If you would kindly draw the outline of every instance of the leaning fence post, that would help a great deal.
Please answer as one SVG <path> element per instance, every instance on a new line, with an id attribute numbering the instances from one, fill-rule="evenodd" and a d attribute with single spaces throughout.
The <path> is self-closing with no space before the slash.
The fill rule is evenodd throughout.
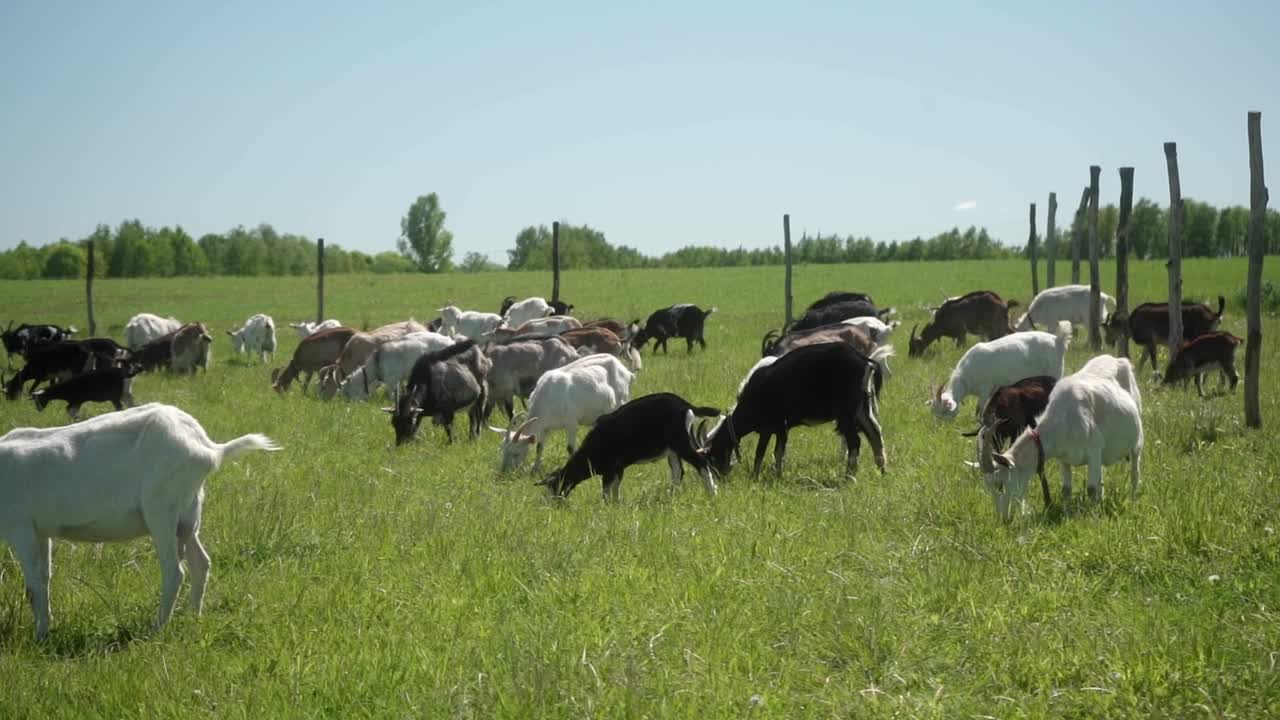
<path id="1" fill-rule="evenodd" d="M 86 294 L 88 321 L 88 337 L 96 337 L 96 324 L 94 306 L 93 284 L 95 271 L 95 244 L 93 239 L 89 239 L 87 246 L 88 253 L 87 260 Z"/>
<path id="2" fill-rule="evenodd" d="M 557 303 L 560 298 L 560 225 L 559 221 L 553 221 L 552 234 L 552 262 L 553 278 L 552 301 Z"/>
<path id="3" fill-rule="evenodd" d="M 1247 317 L 1247 340 L 1245 366 L 1245 385 L 1244 394 L 1246 425 L 1253 428 L 1262 428 L 1260 404 L 1260 357 L 1262 337 L 1260 296 L 1265 238 L 1265 218 L 1268 193 L 1265 185 L 1261 136 L 1261 112 L 1248 112 L 1247 124 L 1248 132 L 1251 182 L 1251 203 L 1248 233 Z"/>
<path id="4" fill-rule="evenodd" d="M 324 323 L 324 300 L 325 254 L 324 250 L 325 246 L 325 242 L 324 238 L 319 238 L 317 246 L 317 323 Z"/>
<path id="5" fill-rule="evenodd" d="M 1168 228 L 1169 256 L 1168 265 L 1169 359 L 1170 363 L 1181 344 L 1183 337 L 1181 310 L 1181 229 L 1184 211 L 1181 196 L 1177 157 L 1176 142 L 1165 142 L 1164 147 L 1167 163 L 1170 193 Z"/>
<path id="6" fill-rule="evenodd" d="M 1086 238 L 1086 217 L 1090 193 L 1090 189 L 1087 185 L 1082 192 L 1080 203 L 1074 217 L 1071 242 L 1071 258 L 1072 262 L 1071 279 L 1071 284 L 1080 284 L 1080 264 L 1081 246 Z"/>
<path id="7" fill-rule="evenodd" d="M 1057 239 L 1055 229 L 1055 219 L 1057 207 L 1056 192 L 1049 193 L 1046 239 L 1046 288 L 1053 288 L 1056 282 L 1055 267 L 1057 252 Z"/>
<path id="8" fill-rule="evenodd" d="M 1101 330 L 1101 297 L 1099 257 L 1100 253 L 1100 240 L 1098 230 L 1099 190 L 1101 166 L 1090 166 L 1090 180 L 1088 213 L 1089 235 L 1090 294 L 1089 323 L 1089 346 L 1094 351 L 1100 350 L 1102 345 Z"/>
<path id="9" fill-rule="evenodd" d="M 1128 324 L 1128 265 L 1127 261 L 1128 247 L 1128 228 L 1132 207 L 1134 167 L 1121 167 L 1119 171 L 1121 186 L 1120 204 L 1115 246 L 1116 250 L 1116 316 L 1122 322 Z M 1128 335 L 1127 327 L 1121 328 L 1119 346 L 1117 350 L 1119 355 L 1127 358 L 1129 354 Z"/>
<path id="10" fill-rule="evenodd" d="M 1033 297 L 1039 294 L 1039 288 L 1036 227 L 1036 203 L 1030 203 L 1029 219 L 1030 229 L 1028 244 L 1029 255 L 1030 257 Z"/>
<path id="11" fill-rule="evenodd" d="M 792 250 L 789 221 L 789 214 L 783 215 L 785 272 L 784 279 L 784 290 L 785 322 L 789 326 L 793 319 L 792 269 Z"/>

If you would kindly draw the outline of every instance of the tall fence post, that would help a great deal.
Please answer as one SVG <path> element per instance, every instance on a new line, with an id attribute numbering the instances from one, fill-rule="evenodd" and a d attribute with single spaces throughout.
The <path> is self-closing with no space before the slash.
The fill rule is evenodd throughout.
<path id="1" fill-rule="evenodd" d="M 324 322 L 324 303 L 325 251 L 324 252 L 325 242 L 324 238 L 319 238 L 317 244 L 317 323 Z"/>
<path id="2" fill-rule="evenodd" d="M 88 337 L 97 337 L 94 304 L 93 286 L 95 271 L 95 243 L 93 239 L 88 240 L 88 247 L 86 285 L 86 296 L 88 320 Z"/>
<path id="3" fill-rule="evenodd" d="M 1058 250 L 1055 223 L 1055 219 L 1057 207 L 1056 193 L 1049 192 L 1046 238 L 1046 288 L 1053 288 L 1056 282 L 1055 265 Z"/>
<path id="4" fill-rule="evenodd" d="M 1115 241 L 1116 263 L 1116 316 L 1127 325 L 1128 315 L 1128 226 L 1132 209 L 1134 167 L 1120 167 L 1119 171 L 1121 190 L 1119 214 Z M 1126 326 L 1120 334 L 1119 345 L 1116 352 L 1123 357 L 1129 357 L 1128 331 Z"/>
<path id="5" fill-rule="evenodd" d="M 1072 243 L 1071 252 L 1072 267 L 1071 274 L 1071 284 L 1080 284 L 1080 264 L 1081 246 L 1085 240 L 1086 222 L 1086 217 L 1090 193 L 1090 189 L 1087 185 L 1082 192 L 1080 203 L 1074 217 L 1071 242 Z"/>
<path id="6" fill-rule="evenodd" d="M 1184 217 L 1184 211 L 1180 188 L 1176 143 L 1167 141 L 1163 146 L 1167 162 L 1170 196 L 1168 223 L 1169 258 L 1167 263 L 1168 275 L 1169 347 L 1170 363 L 1180 346 L 1183 336 L 1181 309 L 1181 289 L 1182 285 L 1181 270 L 1181 229 Z"/>
<path id="7" fill-rule="evenodd" d="M 1036 203 L 1030 203 L 1029 219 L 1030 227 L 1028 246 L 1031 268 L 1031 277 L 1032 281 L 1033 297 L 1039 293 L 1038 260 L 1037 245 L 1036 222 Z"/>
<path id="8" fill-rule="evenodd" d="M 559 221 L 553 221 L 552 236 L 552 263 L 553 277 L 552 302 L 558 302 L 560 297 L 560 225 Z"/>
<path id="9" fill-rule="evenodd" d="M 785 273 L 784 277 L 785 307 L 785 322 L 789 326 L 793 319 L 792 269 L 792 250 L 789 219 L 789 214 L 783 214 Z"/>
<path id="10" fill-rule="evenodd" d="M 1246 426 L 1254 428 L 1262 428 L 1260 401 L 1260 354 L 1262 341 L 1260 295 L 1265 239 L 1265 220 L 1266 208 L 1269 198 L 1265 184 L 1261 135 L 1261 112 L 1253 111 L 1248 113 L 1247 122 L 1250 161 L 1251 193 L 1250 219 L 1248 229 L 1247 320 L 1247 340 L 1245 366 L 1245 386 L 1244 395 Z"/>
<path id="11" fill-rule="evenodd" d="M 1099 257 L 1100 253 L 1100 241 L 1098 228 L 1099 190 L 1101 167 L 1093 164 L 1090 169 L 1089 204 L 1088 203 L 1090 294 L 1089 321 L 1089 345 L 1094 352 L 1099 351 L 1102 345 L 1101 330 L 1101 297 Z"/>

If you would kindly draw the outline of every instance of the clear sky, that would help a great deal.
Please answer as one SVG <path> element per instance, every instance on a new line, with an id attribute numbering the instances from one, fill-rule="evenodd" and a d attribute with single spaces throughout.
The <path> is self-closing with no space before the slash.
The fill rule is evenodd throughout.
<path id="1" fill-rule="evenodd" d="M 1042 234 L 1048 191 L 1059 192 L 1060 223 L 1068 220 L 1093 163 L 1102 165 L 1102 201 L 1118 199 L 1118 165 L 1135 165 L 1137 194 L 1168 202 L 1162 142 L 1178 141 L 1183 193 L 1216 204 L 1248 204 L 1246 110 L 1262 110 L 1274 186 L 1280 186 L 1280 2 L 742 2 L 222 2 L 30 2 L 0 1 L 0 248 L 86 235 L 97 223 L 136 217 L 148 225 L 180 224 L 195 236 L 259 222 L 371 252 L 393 248 L 401 217 L 417 195 L 438 192 L 455 236 L 455 259 L 474 249 L 503 260 L 520 227 L 562 219 L 603 229 L 610 240 L 656 254 L 692 243 L 755 247 L 780 243 L 782 212 L 791 213 L 793 231 L 852 233 L 888 240 L 931 235 L 952 226 L 985 225 L 1004 243 L 1025 243 L 1027 203 L 1037 201 Z"/>

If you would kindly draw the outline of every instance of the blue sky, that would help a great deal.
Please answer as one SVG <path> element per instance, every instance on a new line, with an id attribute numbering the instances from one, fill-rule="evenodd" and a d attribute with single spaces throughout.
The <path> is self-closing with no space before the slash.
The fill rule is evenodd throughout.
<path id="1" fill-rule="evenodd" d="M 782 212 L 791 213 L 793 229 L 907 240 L 958 225 L 985 225 L 1005 243 L 1025 243 L 1027 203 L 1038 202 L 1041 233 L 1048 191 L 1058 191 L 1061 221 L 1069 217 L 1093 162 L 1103 166 L 1102 201 L 1118 199 L 1117 166 L 1135 165 L 1137 194 L 1168 202 L 1162 142 L 1178 141 L 1184 194 L 1217 204 L 1248 204 L 1246 110 L 1263 110 L 1263 138 L 1275 149 L 1280 126 L 1280 52 L 1271 36 L 1280 25 L 1280 3 L 796 2 L 501 3 L 11 2 L 0 6 L 0 248 L 86 235 L 96 223 L 136 217 L 151 225 L 180 224 L 196 236 L 260 222 L 370 252 L 393 248 L 401 217 L 416 195 L 438 192 L 455 236 L 455 257 L 475 249 L 502 260 L 521 227 L 563 219 L 603 229 L 610 240 L 656 254 L 692 243 L 755 247 L 780 243 Z"/>

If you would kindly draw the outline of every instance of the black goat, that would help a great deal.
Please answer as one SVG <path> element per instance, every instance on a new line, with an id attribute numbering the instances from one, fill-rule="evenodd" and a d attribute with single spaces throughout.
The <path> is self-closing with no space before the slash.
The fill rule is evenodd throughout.
<path id="1" fill-rule="evenodd" d="M 67 412 L 73 420 L 77 419 L 81 405 L 87 402 L 110 402 L 116 410 L 122 410 L 125 406 L 132 407 L 135 403 L 131 391 L 132 379 L 140 370 L 140 366 L 133 363 L 126 367 L 109 367 L 92 370 L 46 388 L 32 393 L 37 409 L 41 412 L 51 400 L 62 400 L 67 402 Z"/>
<path id="2" fill-rule="evenodd" d="M 875 305 L 872 297 L 868 294 L 859 292 L 843 291 L 831 291 L 819 299 L 813 302 L 806 310 L 806 312 L 843 302 L 854 301 L 860 301 Z"/>
<path id="3" fill-rule="evenodd" d="M 769 330 L 762 339 L 761 357 L 780 356 L 795 348 L 828 342 L 845 342 L 866 355 L 875 350 L 876 344 L 862 329 L 841 323 L 836 324 L 780 335 L 779 330 Z"/>
<path id="4" fill-rule="evenodd" d="M 1012 333 L 1008 317 L 1009 309 L 1019 306 L 1016 300 L 1006 301 L 993 291 L 980 290 L 947 300 L 935 310 L 918 337 L 913 326 L 909 343 L 909 357 L 920 357 L 930 344 L 941 337 L 955 338 L 956 347 L 963 346 L 967 334 L 976 334 L 990 341 Z"/>
<path id="5" fill-rule="evenodd" d="M 655 461 L 664 456 L 668 459 L 674 489 L 682 481 L 684 462 L 692 466 L 701 474 L 707 493 L 715 495 L 716 487 L 705 451 L 695 437 L 693 427 L 694 417 L 713 417 L 720 413 L 715 408 L 694 406 L 674 393 L 657 393 L 638 398 L 599 418 L 564 466 L 540 482 L 554 495 L 566 497 L 577 485 L 595 475 L 601 475 L 604 498 L 617 500 L 624 470 L 634 464 Z"/>
<path id="6" fill-rule="evenodd" d="M 570 315 L 575 306 L 560 300 L 552 300 L 547 302 L 552 310 L 552 315 Z"/>
<path id="7" fill-rule="evenodd" d="M 487 398 L 487 384 L 485 378 L 492 364 L 472 339 L 420 357 L 411 369 L 406 391 L 401 394 L 396 407 L 382 409 L 390 414 L 397 446 L 410 441 L 416 436 L 422 415 L 431 415 L 436 424 L 444 426 L 449 442 L 453 442 L 452 422 L 457 411 L 469 407 L 469 436 L 474 439 L 479 436 L 483 423 L 483 411 Z"/>
<path id="8" fill-rule="evenodd" d="M 707 347 L 704 337 L 705 319 L 718 310 L 715 306 L 705 311 L 693 304 L 677 304 L 653 312 L 646 321 L 645 326 L 634 333 L 631 345 L 639 352 L 651 338 L 655 341 L 655 353 L 659 347 L 666 353 L 668 339 L 676 337 L 684 338 L 687 343 L 687 352 L 691 353 L 695 342 L 699 343 L 704 351 Z"/>
<path id="9" fill-rule="evenodd" d="M 989 397 L 980 415 L 980 428 L 974 432 L 961 434 L 967 437 L 977 437 L 979 463 L 977 467 L 987 473 L 995 472 L 993 453 L 1002 451 L 1018 438 L 1025 429 L 1036 427 L 1036 419 L 1044 410 L 1057 379 L 1050 376 L 1033 376 L 1009 385 L 999 386 Z M 1052 497 L 1042 468 L 1038 469 L 1046 509 L 1052 504 Z"/>
<path id="10" fill-rule="evenodd" d="M 0 336 L 0 340 L 5 349 L 12 368 L 12 356 L 16 354 L 25 358 L 30 351 L 37 348 L 62 342 L 70 338 L 77 330 L 73 327 L 64 328 L 49 324 L 23 324 L 14 329 L 12 321 L 9 326 Z"/>
<path id="11" fill-rule="evenodd" d="M 1203 376 L 1205 372 L 1216 367 L 1221 370 L 1223 382 L 1229 381 L 1232 392 L 1238 384 L 1238 375 L 1235 369 L 1235 353 L 1238 346 L 1244 343 L 1244 339 L 1227 332 L 1213 332 L 1201 335 L 1183 343 L 1169 364 L 1162 382 L 1166 385 L 1178 382 L 1185 383 L 1189 378 L 1194 377 L 1199 396 L 1204 397 L 1203 384 Z"/>
<path id="12" fill-rule="evenodd" d="M 86 347 L 74 342 L 63 342 L 57 344 L 37 347 L 29 350 L 27 362 L 5 385 L 6 396 L 11 400 L 17 399 L 26 383 L 30 381 L 32 391 L 43 382 L 52 382 L 94 369 L 96 357 Z"/>
<path id="13" fill-rule="evenodd" d="M 1170 333 L 1168 303 L 1160 303 L 1143 303 L 1132 310 L 1126 318 L 1117 313 L 1112 314 L 1104 326 L 1106 342 L 1115 346 L 1124 335 L 1143 347 L 1144 351 L 1139 360 L 1137 371 L 1140 372 L 1149 357 L 1153 371 L 1157 370 L 1158 346 L 1168 345 Z M 1216 331 L 1220 324 L 1225 307 L 1225 296 L 1218 295 L 1218 310 L 1215 314 L 1207 304 L 1184 302 L 1181 309 L 1183 330 L 1181 339 L 1185 341 Z"/>
<path id="14" fill-rule="evenodd" d="M 724 476 L 731 468 L 731 454 L 736 452 L 743 436 L 759 432 L 753 474 L 757 476 L 770 439 L 776 436 L 775 461 L 777 472 L 781 474 L 789 429 L 796 426 L 819 424 L 835 421 L 837 432 L 844 438 L 847 448 L 847 473 L 856 473 L 860 442 L 859 431 L 868 438 L 881 472 L 886 468 L 882 432 L 877 416 L 877 401 L 884 375 L 883 360 L 893 351 L 887 347 L 878 349 L 868 356 L 843 343 L 827 343 L 797 348 L 770 365 L 758 366 L 745 382 L 733 413 L 716 427 L 710 435 L 709 453 L 714 467 Z"/>
<path id="15" fill-rule="evenodd" d="M 894 308 L 878 309 L 873 303 L 863 300 L 847 300 L 830 304 L 809 310 L 798 321 L 783 329 L 788 333 L 811 329 L 826 325 L 831 325 L 850 319 L 858 317 L 876 317 L 882 319 L 892 313 Z"/>

